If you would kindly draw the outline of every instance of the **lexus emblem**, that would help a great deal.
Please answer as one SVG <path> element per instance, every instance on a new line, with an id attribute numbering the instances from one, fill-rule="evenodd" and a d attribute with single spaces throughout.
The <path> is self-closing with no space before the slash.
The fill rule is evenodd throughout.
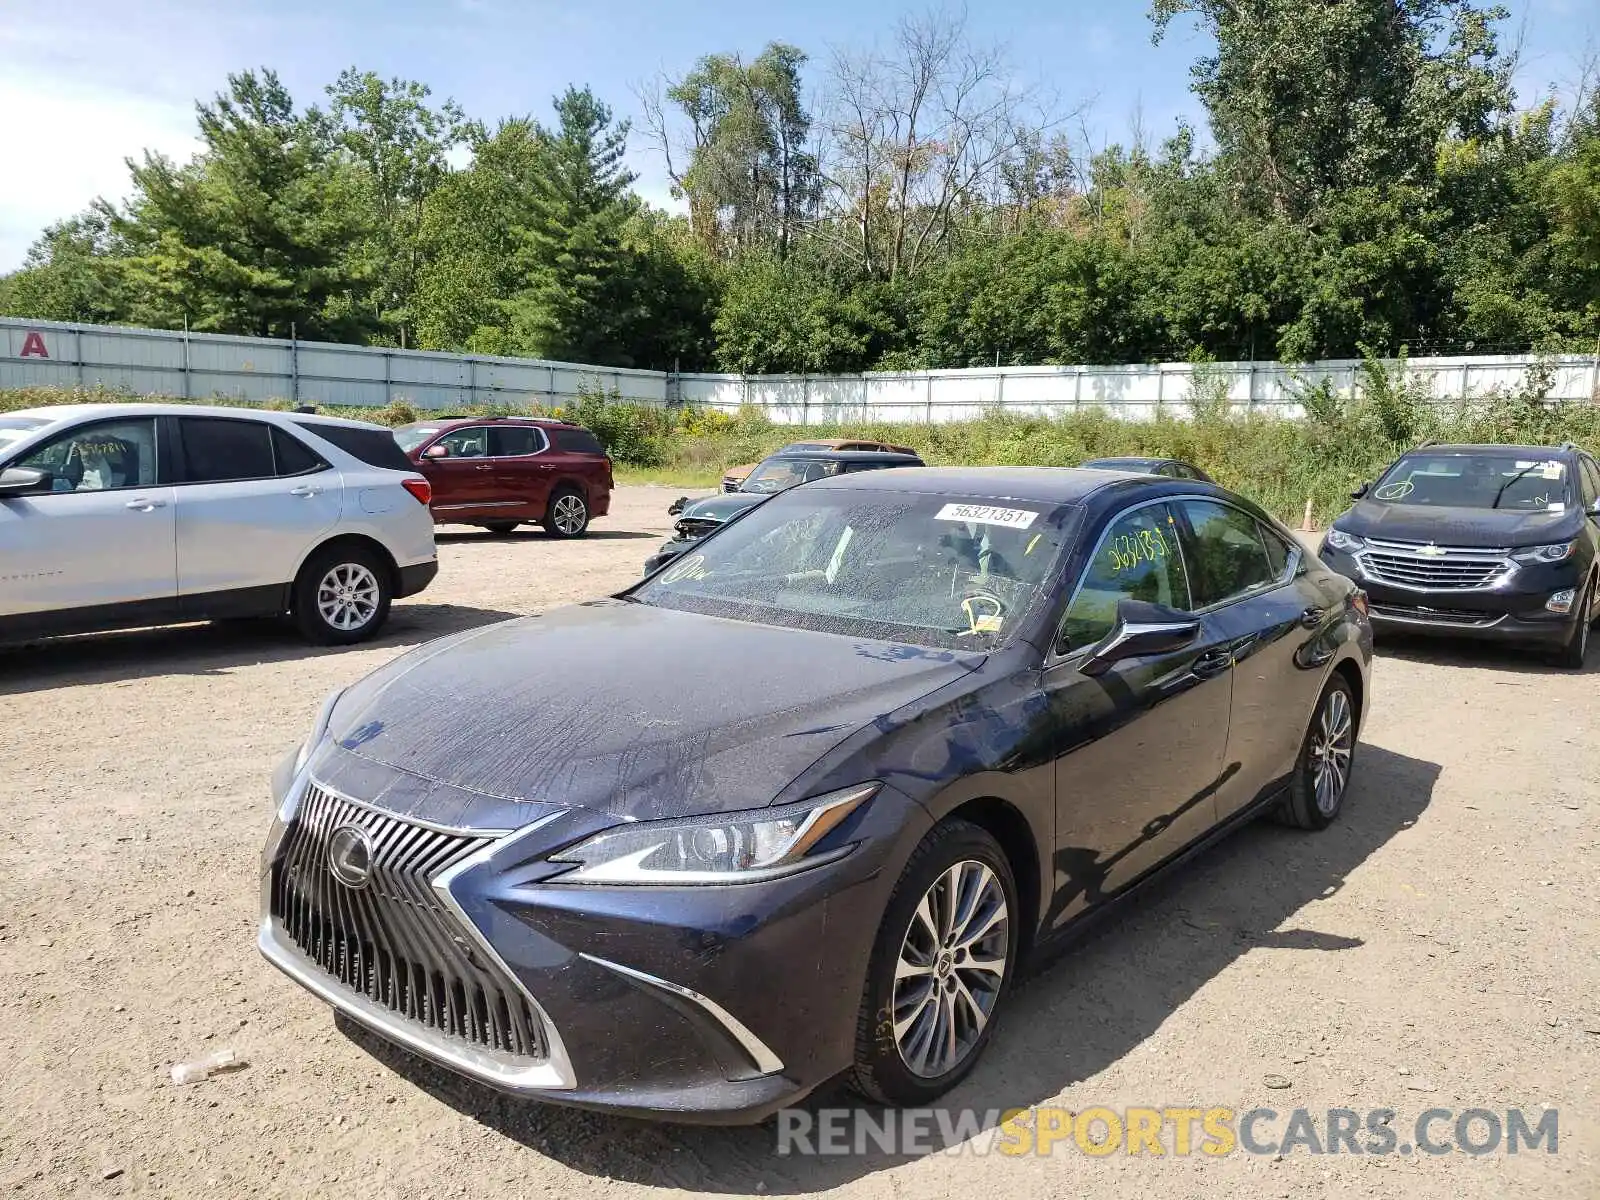
<path id="1" fill-rule="evenodd" d="M 357 889 L 364 887 L 369 883 L 372 874 L 374 847 L 370 834 L 360 826 L 348 824 L 336 828 L 329 839 L 327 853 L 329 868 L 336 879 L 348 888 Z"/>

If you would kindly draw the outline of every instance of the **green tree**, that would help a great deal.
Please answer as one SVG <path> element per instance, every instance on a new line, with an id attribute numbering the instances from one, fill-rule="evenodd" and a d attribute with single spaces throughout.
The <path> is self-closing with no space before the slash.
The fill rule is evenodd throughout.
<path id="1" fill-rule="evenodd" d="M 0 314 L 49 320 L 92 323 L 114 323 L 125 319 L 128 303 L 117 248 L 106 213 L 96 208 L 50 226 L 30 249 L 23 267 L 0 281 Z"/>
<path id="2" fill-rule="evenodd" d="M 361 342 L 374 328 L 369 284 L 348 253 L 369 234 L 357 171 L 337 155 L 313 123 L 296 113 L 290 96 L 272 71 L 229 76 L 229 89 L 210 104 L 196 105 L 203 150 L 186 166 L 147 151 L 141 164 L 128 161 L 135 189 L 131 201 L 112 221 L 113 231 L 127 246 L 128 319 L 170 329 L 186 319 L 194 329 L 286 338 L 293 329 L 300 337 Z"/>
<path id="3" fill-rule="evenodd" d="M 422 83 L 395 78 L 386 82 L 374 73 L 347 68 L 328 89 L 329 108 L 307 114 L 319 135 L 360 167 L 361 199 L 366 209 L 366 236 L 351 251 L 358 273 L 371 281 L 372 319 L 386 340 L 415 343 L 415 295 L 422 263 L 419 233 L 427 198 L 450 174 L 449 155 L 481 134 L 452 99 L 435 107 L 429 104 L 430 89 Z"/>
<path id="4" fill-rule="evenodd" d="M 1507 12 L 1464 0 L 1330 0 L 1312 5 L 1295 0 L 1153 0 L 1151 10 L 1158 42 L 1175 16 L 1190 13 L 1216 41 L 1216 54 L 1201 58 L 1193 67 L 1194 91 L 1205 104 L 1220 151 L 1257 202 L 1275 211 L 1304 217 L 1328 191 L 1348 186 L 1417 185 L 1430 179 L 1435 148 L 1447 134 L 1471 138 L 1486 132 L 1511 106 L 1510 63 L 1499 51 L 1493 27 Z"/>
<path id="5" fill-rule="evenodd" d="M 417 345 L 431 349 L 503 354 L 515 352 L 505 300 L 516 292 L 522 279 L 516 258 L 521 244 L 518 231 L 533 219 L 532 202 L 538 176 L 544 169 L 545 136 L 530 119 L 513 119 L 502 122 L 493 134 L 475 137 L 472 162 L 466 169 L 449 174 L 425 199 L 417 237 L 420 264 L 414 303 Z"/>
<path id="6" fill-rule="evenodd" d="M 801 98 L 801 70 L 808 57 L 795 46 L 771 42 L 751 64 L 734 54 L 705 55 L 687 76 L 668 85 L 665 95 L 688 120 L 692 142 L 689 160 L 681 173 L 674 168 L 671 141 L 659 100 L 648 98 L 646 107 L 655 137 L 666 158 L 675 186 L 689 200 L 692 225 L 708 248 L 734 253 L 758 249 L 772 250 L 784 258 L 806 221 L 816 213 L 821 187 L 817 157 L 808 147 L 812 119 Z"/>
<path id="7" fill-rule="evenodd" d="M 557 359 L 620 366 L 635 365 L 626 329 L 635 284 L 623 231 L 639 205 L 629 190 L 635 176 L 622 165 L 629 128 L 587 89 L 570 88 L 556 100 L 557 128 L 542 135 L 539 168 L 531 177 L 532 190 L 525 223 L 517 229 L 517 264 L 523 283 L 507 301 L 511 343 L 518 352 Z"/>

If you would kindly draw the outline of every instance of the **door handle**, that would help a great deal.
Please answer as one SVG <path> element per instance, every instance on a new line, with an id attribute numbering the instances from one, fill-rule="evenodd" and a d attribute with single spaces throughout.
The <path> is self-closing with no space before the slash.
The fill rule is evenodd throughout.
<path id="1" fill-rule="evenodd" d="M 156 499 L 142 498 L 136 498 L 125 503 L 125 509 L 146 512 L 165 507 L 165 501 Z"/>
<path id="2" fill-rule="evenodd" d="M 1220 648 L 1204 652 L 1194 662 L 1191 668 L 1193 674 L 1200 678 L 1210 678 L 1221 674 L 1233 665 L 1233 654 L 1230 649 Z"/>
<path id="3" fill-rule="evenodd" d="M 289 494 L 298 497 L 313 497 L 321 493 L 322 489 L 305 485 L 301 485 L 290 490 Z"/>
<path id="4" fill-rule="evenodd" d="M 1305 628 L 1315 628 L 1322 622 L 1327 610 L 1323 608 L 1313 606 L 1305 609 L 1299 616 L 1298 623 Z"/>
<path id="5" fill-rule="evenodd" d="M 490 471 L 494 469 L 493 464 L 479 464 L 474 468 L 479 471 Z"/>

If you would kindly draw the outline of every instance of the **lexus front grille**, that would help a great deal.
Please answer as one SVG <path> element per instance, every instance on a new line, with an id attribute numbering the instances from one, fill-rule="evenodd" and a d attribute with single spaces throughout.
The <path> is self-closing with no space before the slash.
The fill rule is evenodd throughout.
<path id="1" fill-rule="evenodd" d="M 471 945 L 468 933 L 437 897 L 431 883 L 439 874 L 489 845 L 491 838 L 431 829 L 362 807 L 310 784 L 273 868 L 269 914 L 300 951 L 337 984 L 445 1038 L 539 1062 L 548 1056 L 543 1027 L 518 984 Z M 364 886 L 350 887 L 336 877 L 330 865 L 329 842 L 334 832 L 348 825 L 364 830 L 372 842 L 370 873 Z"/>
<path id="2" fill-rule="evenodd" d="M 1426 544 L 1377 541 L 1370 540 L 1356 556 L 1370 579 L 1417 590 L 1479 590 L 1494 587 L 1515 568 L 1505 549 L 1442 547 Z"/>

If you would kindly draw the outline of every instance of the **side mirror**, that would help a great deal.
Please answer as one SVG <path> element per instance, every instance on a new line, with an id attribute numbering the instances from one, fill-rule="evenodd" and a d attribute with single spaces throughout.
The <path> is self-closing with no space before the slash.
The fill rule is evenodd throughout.
<path id="1" fill-rule="evenodd" d="M 51 491 L 53 484 L 53 476 L 49 471 L 23 467 L 10 467 L 0 471 L 0 495 L 18 495 Z"/>
<path id="2" fill-rule="evenodd" d="M 423 457 L 436 460 L 450 457 L 450 449 L 447 444 L 437 443 L 427 448 L 423 453 Z"/>
<path id="3" fill-rule="evenodd" d="M 1350 493 L 1350 497 L 1355 500 L 1359 500 L 1363 498 L 1368 494 L 1371 485 L 1366 482 L 1362 482 L 1359 486 Z"/>
<path id="4" fill-rule="evenodd" d="M 1101 675 L 1118 662 L 1131 658 L 1174 652 L 1193 642 L 1199 632 L 1200 622 L 1191 615 L 1162 605 L 1124 599 L 1118 603 L 1116 624 L 1080 667 L 1081 673 L 1091 676 Z"/>
<path id="5" fill-rule="evenodd" d="M 675 516 L 681 513 L 689 502 L 688 497 L 679 497 L 668 507 L 667 514 L 670 516 Z"/>

